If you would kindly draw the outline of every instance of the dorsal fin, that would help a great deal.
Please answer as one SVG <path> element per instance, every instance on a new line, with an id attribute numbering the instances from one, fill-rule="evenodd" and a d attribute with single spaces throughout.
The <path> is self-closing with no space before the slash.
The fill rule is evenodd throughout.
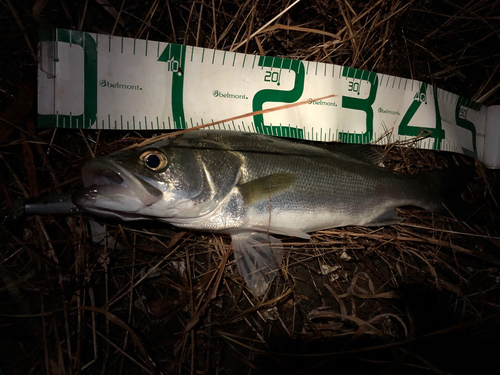
<path id="1" fill-rule="evenodd" d="M 366 163 L 373 165 L 377 165 L 381 163 L 387 159 L 387 153 L 385 150 L 378 146 L 367 144 L 360 144 L 338 143 L 323 143 L 322 147 L 335 154 L 343 154 L 353 159 Z"/>

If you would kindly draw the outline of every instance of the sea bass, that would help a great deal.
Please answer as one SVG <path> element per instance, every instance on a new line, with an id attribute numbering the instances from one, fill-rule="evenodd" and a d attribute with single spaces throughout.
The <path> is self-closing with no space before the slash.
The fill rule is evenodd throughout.
<path id="1" fill-rule="evenodd" d="M 308 233 L 318 230 L 349 225 L 378 226 L 397 223 L 400 219 L 396 214 L 396 207 L 415 206 L 436 212 L 442 212 L 444 198 L 449 196 L 450 190 L 445 182 L 450 179 L 450 173 L 443 171 L 407 175 L 376 166 L 383 158 L 373 146 L 301 141 L 256 134 L 230 131 L 199 130 L 165 139 L 146 147 L 112 154 L 89 161 L 83 166 L 82 175 L 85 188 L 72 196 L 74 204 L 84 212 L 127 220 L 151 219 L 164 221 L 181 228 L 230 234 L 238 270 L 255 296 L 263 294 L 275 276 L 282 259 L 282 242 L 270 234 L 310 238 Z M 464 186 L 451 179 L 451 191 L 460 192 Z"/>

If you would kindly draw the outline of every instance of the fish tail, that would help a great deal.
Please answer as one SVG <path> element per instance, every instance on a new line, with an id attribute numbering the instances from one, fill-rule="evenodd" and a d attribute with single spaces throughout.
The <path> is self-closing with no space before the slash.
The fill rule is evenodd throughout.
<path id="1" fill-rule="evenodd" d="M 465 219 L 471 214 L 471 208 L 462 198 L 462 194 L 468 185 L 473 179 L 475 171 L 473 167 L 463 166 L 430 171 L 421 173 L 420 176 L 423 180 L 424 184 L 428 187 L 432 198 L 427 209 L 447 216 L 453 216 L 460 219 Z"/>

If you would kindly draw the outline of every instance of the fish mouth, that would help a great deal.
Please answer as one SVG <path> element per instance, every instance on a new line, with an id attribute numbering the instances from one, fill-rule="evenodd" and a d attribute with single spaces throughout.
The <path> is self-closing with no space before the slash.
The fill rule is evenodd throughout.
<path id="1" fill-rule="evenodd" d="M 121 216 L 128 213 L 133 217 L 133 213 L 144 207 L 149 207 L 163 198 L 163 192 L 150 184 L 138 174 L 131 172 L 118 163 L 110 160 L 103 160 L 96 159 L 85 164 L 82 169 L 82 177 L 84 188 L 72 195 L 73 203 L 79 208 L 93 213 L 120 212 Z"/>

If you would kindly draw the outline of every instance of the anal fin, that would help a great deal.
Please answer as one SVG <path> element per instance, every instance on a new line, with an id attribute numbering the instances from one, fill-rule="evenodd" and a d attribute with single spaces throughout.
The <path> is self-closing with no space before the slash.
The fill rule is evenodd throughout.
<path id="1" fill-rule="evenodd" d="M 365 223 L 364 226 L 372 227 L 375 226 L 382 226 L 391 225 L 399 223 L 402 219 L 401 217 L 397 216 L 397 214 L 396 209 L 392 209 L 383 213 L 369 222 L 370 223 Z"/>
<path id="2" fill-rule="evenodd" d="M 302 230 L 284 227 L 268 226 L 251 226 L 244 229 L 259 231 L 260 232 L 267 232 L 281 235 L 301 238 L 310 240 L 311 236 Z"/>
<path id="3" fill-rule="evenodd" d="M 245 280 L 251 292 L 257 297 L 263 295 L 266 291 L 276 275 L 283 256 L 283 249 L 281 241 L 265 233 L 257 232 L 244 232 L 231 235 L 232 241 L 232 245 L 238 270 L 240 274 Z"/>

